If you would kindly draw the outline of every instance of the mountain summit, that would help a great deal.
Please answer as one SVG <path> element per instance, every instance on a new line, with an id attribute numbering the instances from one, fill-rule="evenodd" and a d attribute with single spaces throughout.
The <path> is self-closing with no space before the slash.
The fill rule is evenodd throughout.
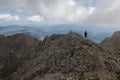
<path id="1" fill-rule="evenodd" d="M 73 32 L 71 32 L 67 34 L 55 34 L 50 37 L 46 37 L 43 41 L 37 41 L 33 40 L 31 43 L 31 39 L 29 42 L 28 38 L 21 38 L 27 40 L 28 41 L 23 44 L 20 45 L 24 45 L 29 44 L 33 46 L 34 48 L 34 49 L 30 51 L 26 51 L 25 50 L 24 55 L 28 53 L 30 54 L 27 56 L 25 56 L 25 62 L 22 62 L 20 65 L 18 62 L 17 66 L 18 65 L 16 70 L 7 76 L 2 79 L 9 80 L 102 80 L 100 79 L 109 80 L 119 80 L 120 67 L 119 62 L 119 56 L 116 56 L 116 54 L 109 52 L 108 52 L 98 44 L 97 44 L 92 41 L 88 39 L 83 37 L 77 33 Z M 37 45 L 32 45 L 32 42 L 35 42 L 33 41 L 37 42 Z M 22 49 L 19 52 L 19 50 L 15 52 L 16 54 L 20 52 Z M 21 59 L 23 58 L 19 58 L 19 61 L 23 60 Z M 15 37 L 20 36 L 18 35 L 14 35 Z"/>

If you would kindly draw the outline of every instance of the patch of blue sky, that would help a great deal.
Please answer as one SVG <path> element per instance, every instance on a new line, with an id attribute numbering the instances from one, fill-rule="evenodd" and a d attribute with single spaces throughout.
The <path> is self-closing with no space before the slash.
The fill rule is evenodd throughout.
<path id="1" fill-rule="evenodd" d="M 5 9 L 0 9 L 0 14 L 9 14 L 14 16 L 17 15 L 21 17 L 25 18 L 29 17 L 25 14 L 23 13 L 17 13 L 13 11 Z"/>
<path id="2" fill-rule="evenodd" d="M 98 2 L 98 0 L 93 0 L 89 2 L 85 2 L 84 5 L 84 6 L 88 8 L 91 7 L 96 7 Z"/>
<path id="3" fill-rule="evenodd" d="M 81 5 L 87 8 L 92 7 L 96 7 L 98 3 L 98 0 L 85 0 L 83 1 L 79 0 L 75 0 L 80 7 Z"/>
<path id="4" fill-rule="evenodd" d="M 91 4 L 92 7 L 96 7 L 98 3 L 98 0 L 93 0 L 93 2 Z"/>

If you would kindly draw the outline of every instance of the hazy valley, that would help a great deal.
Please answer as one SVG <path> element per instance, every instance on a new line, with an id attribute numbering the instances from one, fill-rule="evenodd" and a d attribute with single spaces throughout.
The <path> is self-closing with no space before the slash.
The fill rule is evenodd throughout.
<path id="1" fill-rule="evenodd" d="M 116 30 L 120 30 L 118 26 L 118 28 L 110 27 L 112 28 L 107 27 L 109 28 L 103 27 L 98 27 L 92 26 L 93 27 L 95 28 L 91 28 L 91 26 L 87 26 L 82 26 L 74 24 L 59 24 L 57 25 L 40 25 L 39 27 L 21 26 L 15 25 L 5 26 L 1 26 L 0 29 L 0 34 L 3 35 L 7 36 L 8 35 L 13 35 L 19 33 L 23 33 L 34 38 L 41 40 L 45 38 L 45 36 L 50 36 L 54 34 L 65 34 L 71 31 L 76 32 L 82 35 L 82 36 L 84 35 L 84 31 L 87 31 L 88 33 L 88 38 L 94 41 L 99 43 L 107 37 L 113 36 L 112 35 Z"/>

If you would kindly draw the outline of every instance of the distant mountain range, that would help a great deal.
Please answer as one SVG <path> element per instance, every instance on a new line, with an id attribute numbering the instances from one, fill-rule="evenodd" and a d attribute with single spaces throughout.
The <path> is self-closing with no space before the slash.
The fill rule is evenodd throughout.
<path id="1" fill-rule="evenodd" d="M 42 28 L 37 29 L 39 28 L 37 28 L 25 26 L 12 25 L 8 26 L 0 27 L 0 34 L 2 35 L 9 36 L 7 35 L 12 35 L 20 33 L 24 33 L 30 36 L 38 39 L 42 39 L 42 38 L 44 35 L 42 29 Z"/>
<path id="2" fill-rule="evenodd" d="M 11 35 L 19 33 L 24 33 L 34 38 L 40 39 L 41 40 L 46 36 L 50 36 L 54 34 L 65 34 L 71 31 L 77 32 L 78 33 L 82 35 L 83 35 L 84 31 L 86 31 L 87 29 L 88 33 L 88 38 L 96 42 L 100 42 L 107 37 L 109 37 L 112 35 L 113 31 L 110 28 L 110 30 L 103 27 L 101 28 L 102 27 L 98 27 L 92 26 L 94 27 L 88 26 L 81 26 L 74 24 L 61 24 L 57 25 L 41 25 L 38 27 L 21 26 L 16 25 L 2 26 L 0 28 L 0 34 L 3 35 L 8 36 L 6 35 Z"/>

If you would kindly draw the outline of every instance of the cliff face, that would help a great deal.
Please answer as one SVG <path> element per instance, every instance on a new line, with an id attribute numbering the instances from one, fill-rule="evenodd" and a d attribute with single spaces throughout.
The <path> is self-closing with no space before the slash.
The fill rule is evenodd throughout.
<path id="1" fill-rule="evenodd" d="M 112 36 L 113 37 L 107 38 L 101 42 L 101 44 L 104 48 L 108 48 L 108 50 L 113 52 L 120 53 L 120 31 L 115 32 Z"/>
<path id="2" fill-rule="evenodd" d="M 20 35 L 15 35 L 8 38 L 14 37 L 15 41 L 18 41 L 22 39 L 26 43 L 20 43 L 22 44 L 20 48 L 19 46 L 19 50 L 17 49 L 18 43 L 19 42 L 14 43 L 14 42 L 12 43 L 17 45 L 15 49 L 12 50 L 17 52 L 14 54 L 18 54 L 20 52 L 24 52 L 24 54 L 22 53 L 21 57 L 29 53 L 29 56 L 25 56 L 24 60 L 21 59 L 23 58 L 19 58 L 19 61 L 25 61 L 20 64 L 18 64 L 17 69 L 12 72 L 13 73 L 4 78 L 6 80 L 103 80 L 119 80 L 120 66 L 120 55 L 109 52 L 103 49 L 105 48 L 100 47 L 100 45 L 95 43 L 88 39 L 84 38 L 80 35 L 76 33 L 72 32 L 69 33 L 64 35 L 60 34 L 56 35 L 52 35 L 51 37 L 47 37 L 42 41 L 37 41 L 28 37 L 26 38 L 16 37 Z M 3 38 L 5 38 L 4 35 Z"/>

